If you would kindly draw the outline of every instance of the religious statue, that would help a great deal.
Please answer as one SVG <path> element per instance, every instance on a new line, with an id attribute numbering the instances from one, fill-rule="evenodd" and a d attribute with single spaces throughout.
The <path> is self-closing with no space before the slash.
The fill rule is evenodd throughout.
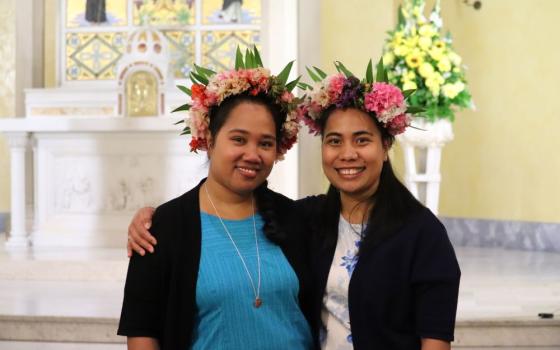
<path id="1" fill-rule="evenodd" d="M 86 3 L 85 19 L 91 23 L 103 23 L 107 21 L 106 10 L 106 0 L 87 0 Z"/>

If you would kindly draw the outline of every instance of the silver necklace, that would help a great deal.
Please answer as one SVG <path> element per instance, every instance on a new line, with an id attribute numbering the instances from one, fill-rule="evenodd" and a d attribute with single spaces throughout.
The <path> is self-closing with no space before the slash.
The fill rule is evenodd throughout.
<path id="1" fill-rule="evenodd" d="M 244 259 L 237 246 L 232 236 L 223 221 L 219 212 L 213 202 L 207 188 L 205 183 L 204 188 L 210 203 L 215 211 L 220 222 L 223 228 L 233 245 L 243 265 L 248 277 L 255 295 L 254 306 L 255 308 L 259 308 L 262 304 L 262 299 L 260 298 L 261 276 L 261 268 L 259 248 L 256 227 L 254 207 L 253 198 L 251 199 L 253 223 L 255 241 L 257 257 L 257 268 L 258 280 L 256 289 L 253 279 Z"/>

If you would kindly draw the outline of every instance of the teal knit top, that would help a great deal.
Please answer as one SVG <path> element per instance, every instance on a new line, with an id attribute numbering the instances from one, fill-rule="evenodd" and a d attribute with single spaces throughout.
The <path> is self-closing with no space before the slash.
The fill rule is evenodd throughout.
<path id="1" fill-rule="evenodd" d="M 263 221 L 260 215 L 255 216 L 261 264 L 261 280 L 260 297 L 263 304 L 258 308 L 254 307 L 255 295 L 246 271 L 230 239 L 216 216 L 201 212 L 202 239 L 200 265 L 196 289 L 196 300 L 197 312 L 193 336 L 192 349 L 310 349 L 312 345 L 312 338 L 309 326 L 298 305 L 299 284 L 297 276 L 279 246 L 266 239 L 262 230 Z M 253 217 L 240 220 L 223 220 L 245 261 L 256 288 L 258 283 L 257 260 L 253 223 Z"/>

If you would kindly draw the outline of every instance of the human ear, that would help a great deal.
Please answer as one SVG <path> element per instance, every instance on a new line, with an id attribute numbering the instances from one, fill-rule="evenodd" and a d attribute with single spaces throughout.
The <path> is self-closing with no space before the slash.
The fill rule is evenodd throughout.
<path id="1" fill-rule="evenodd" d="M 211 157 L 211 155 L 213 151 L 214 145 L 214 139 L 208 130 L 207 132 L 206 130 L 205 137 L 207 141 L 207 153 L 209 160 Z"/>

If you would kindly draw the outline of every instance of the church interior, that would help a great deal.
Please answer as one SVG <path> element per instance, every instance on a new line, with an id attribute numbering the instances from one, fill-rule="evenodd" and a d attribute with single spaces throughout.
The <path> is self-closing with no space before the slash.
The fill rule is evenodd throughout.
<path id="1" fill-rule="evenodd" d="M 462 270 L 453 349 L 560 349 L 560 203 L 559 110 L 554 104 L 559 91 L 560 49 L 553 38 L 560 30 L 560 2 L 556 0 L 380 0 L 281 0 L 1 0 L 0 5 L 0 241 L 0 349 L 125 350 L 127 338 L 116 336 L 128 263 L 126 248 L 128 223 L 139 208 L 158 205 L 189 190 L 205 177 L 208 162 L 204 153 L 191 153 L 177 123 L 186 113 L 172 113 L 187 97 L 175 85 L 186 85 L 194 64 L 217 70 L 233 67 L 237 48 L 258 47 L 266 64 L 276 73 L 288 61 L 295 60 L 292 76 L 308 80 L 306 67 L 316 66 L 334 74 L 336 60 L 362 75 L 369 60 L 394 59 L 386 50 L 392 31 L 400 24 L 399 11 L 405 2 L 423 3 L 427 12 L 438 7 L 443 33 L 459 54 L 471 100 L 446 119 L 439 139 L 419 146 L 413 139 L 399 138 L 389 157 L 403 183 L 444 223 Z M 293 199 L 326 192 L 328 183 L 321 169 L 320 142 L 302 129 L 298 143 L 274 169 L 268 181 L 273 189 Z"/>

